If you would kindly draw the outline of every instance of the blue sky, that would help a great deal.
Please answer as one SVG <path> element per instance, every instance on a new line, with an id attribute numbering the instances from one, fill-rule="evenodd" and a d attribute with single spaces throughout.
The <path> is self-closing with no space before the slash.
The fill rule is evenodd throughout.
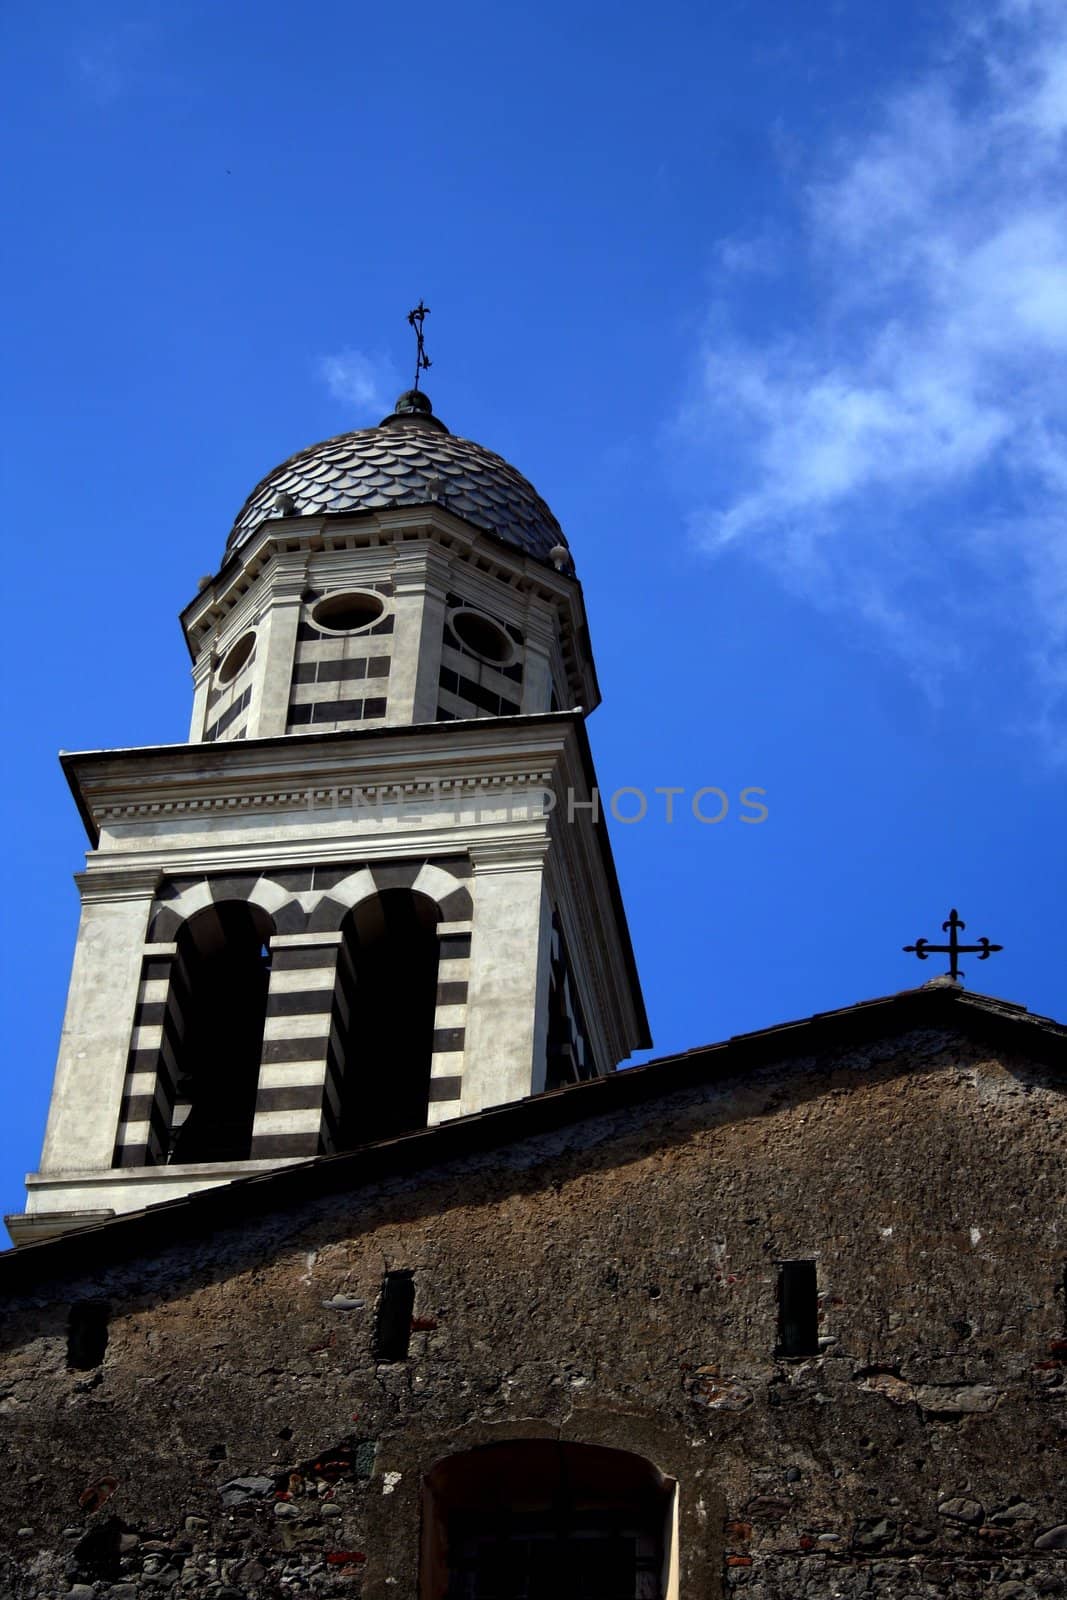
<path id="1" fill-rule="evenodd" d="M 605 702 L 589 726 L 604 791 L 637 786 L 653 801 L 643 822 L 611 826 L 658 1054 L 895 990 L 934 975 L 899 948 L 937 930 L 952 905 L 1006 951 L 965 971 L 971 986 L 1064 1016 L 1064 788 L 1067 765 L 1067 220 L 1061 187 L 1067 115 L 1067 10 L 1046 0 L 683 3 L 368 7 L 331 3 L 42 4 L 10 13 L 5 32 L 6 163 L 5 622 L 8 629 L 5 948 L 9 1058 L 0 1176 L 3 1210 L 22 1207 L 21 1175 L 37 1163 L 73 943 L 84 838 L 55 751 L 184 739 L 191 688 L 176 613 L 218 563 L 233 513 L 262 473 L 305 443 L 377 419 L 412 375 L 407 308 L 425 297 L 433 403 L 452 429 L 503 453 L 531 478 L 567 528 L 587 597 Z M 670 826 L 654 788 L 720 786 L 734 802 L 720 825 L 700 824 L 682 801 Z M 746 784 L 766 789 L 767 822 L 742 825 L 736 798 Z"/>

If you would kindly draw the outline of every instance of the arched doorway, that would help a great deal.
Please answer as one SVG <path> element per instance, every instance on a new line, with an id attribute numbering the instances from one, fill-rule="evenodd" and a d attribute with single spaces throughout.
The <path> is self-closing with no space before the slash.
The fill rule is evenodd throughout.
<path id="1" fill-rule="evenodd" d="M 430 897 L 405 889 L 388 889 L 361 902 L 348 915 L 342 925 L 348 1018 L 345 1026 L 339 1144 L 344 1149 L 426 1126 L 437 997 L 439 907 Z"/>
<path id="2" fill-rule="evenodd" d="M 425 1478 L 420 1600 L 670 1600 L 671 1545 L 674 1486 L 649 1460 L 626 1451 L 557 1440 L 519 1440 L 479 1447 L 439 1462 Z"/>
<path id="3" fill-rule="evenodd" d="M 248 1159 L 250 1151 L 269 983 L 269 942 L 274 927 L 266 912 L 247 902 L 233 901 L 206 907 L 183 924 L 177 935 L 178 959 L 174 982 L 181 985 L 180 1005 L 181 1027 L 175 1050 L 177 1077 L 169 1156 L 170 1163 L 205 1163 Z"/>

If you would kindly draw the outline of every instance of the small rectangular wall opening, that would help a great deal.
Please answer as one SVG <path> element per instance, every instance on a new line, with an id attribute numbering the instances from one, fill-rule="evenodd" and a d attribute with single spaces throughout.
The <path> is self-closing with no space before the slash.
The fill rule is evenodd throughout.
<path id="1" fill-rule="evenodd" d="M 103 1361 L 108 1341 L 109 1306 L 101 1302 L 82 1302 L 72 1306 L 69 1313 L 67 1343 L 67 1367 L 72 1370 L 88 1371 L 99 1367 Z"/>
<path id="2" fill-rule="evenodd" d="M 776 1354 L 783 1356 L 804 1356 L 818 1353 L 818 1298 L 816 1262 L 812 1260 L 779 1262 L 777 1287 L 778 1307 L 778 1342 Z"/>
<path id="3" fill-rule="evenodd" d="M 412 1270 L 396 1270 L 385 1273 L 378 1306 L 373 1345 L 375 1359 L 384 1362 L 402 1361 L 407 1358 L 410 1344 L 412 1315 L 414 1306 L 414 1284 Z"/>

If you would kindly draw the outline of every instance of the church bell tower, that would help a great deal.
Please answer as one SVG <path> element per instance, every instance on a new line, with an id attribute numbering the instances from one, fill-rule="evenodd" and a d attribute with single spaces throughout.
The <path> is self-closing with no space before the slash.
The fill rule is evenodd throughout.
<path id="1" fill-rule="evenodd" d="M 650 1040 L 583 723 L 600 700 L 580 588 L 560 525 L 529 483 L 501 457 L 450 432 L 416 388 L 380 423 L 304 449 L 267 475 L 246 500 L 228 538 L 222 565 L 181 614 L 195 684 L 189 743 L 64 755 L 62 761 L 92 845 L 78 883 L 83 906 L 40 1171 L 28 1176 L 27 1212 L 7 1220 L 17 1244 L 279 1166 L 317 1158 L 605 1073 Z"/>

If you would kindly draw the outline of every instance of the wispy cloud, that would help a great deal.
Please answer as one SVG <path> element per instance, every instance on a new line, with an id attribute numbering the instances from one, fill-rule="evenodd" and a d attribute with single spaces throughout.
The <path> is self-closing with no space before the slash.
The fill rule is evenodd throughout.
<path id="1" fill-rule="evenodd" d="M 123 89 L 124 75 L 114 43 L 109 41 L 79 52 L 76 64 L 79 76 L 93 97 L 101 103 L 105 104 L 117 99 Z"/>
<path id="2" fill-rule="evenodd" d="M 335 398 L 342 402 L 352 413 L 355 420 L 372 417 L 376 420 L 391 407 L 398 384 L 395 371 L 387 358 L 369 356 L 355 349 L 347 348 L 339 352 L 321 357 L 318 364 L 319 375 Z"/>
<path id="3" fill-rule="evenodd" d="M 830 604 L 852 606 L 912 664 L 949 675 L 960 654 L 954 623 L 980 623 L 1025 666 L 1031 693 L 1030 719 L 1054 743 L 1067 680 L 1067 212 L 1062 201 L 1067 134 L 1067 10 L 1059 0 L 996 0 L 961 24 L 947 68 L 899 88 L 861 132 L 819 153 L 809 169 L 798 221 L 804 314 L 789 335 L 758 344 L 731 336 L 727 284 L 683 429 L 694 446 L 714 433 L 718 450 L 730 450 L 737 474 L 695 520 L 699 539 L 713 552 L 734 545 L 768 557 L 796 584 Z M 720 243 L 719 260 L 733 275 L 758 273 L 768 295 L 766 244 Z"/>
<path id="4" fill-rule="evenodd" d="M 143 88 L 147 75 L 144 68 L 145 52 L 156 37 L 154 25 L 143 19 L 125 22 L 109 31 L 102 31 L 85 38 L 74 50 L 71 59 L 74 76 L 84 92 L 100 106 L 110 105 L 132 88 Z"/>

